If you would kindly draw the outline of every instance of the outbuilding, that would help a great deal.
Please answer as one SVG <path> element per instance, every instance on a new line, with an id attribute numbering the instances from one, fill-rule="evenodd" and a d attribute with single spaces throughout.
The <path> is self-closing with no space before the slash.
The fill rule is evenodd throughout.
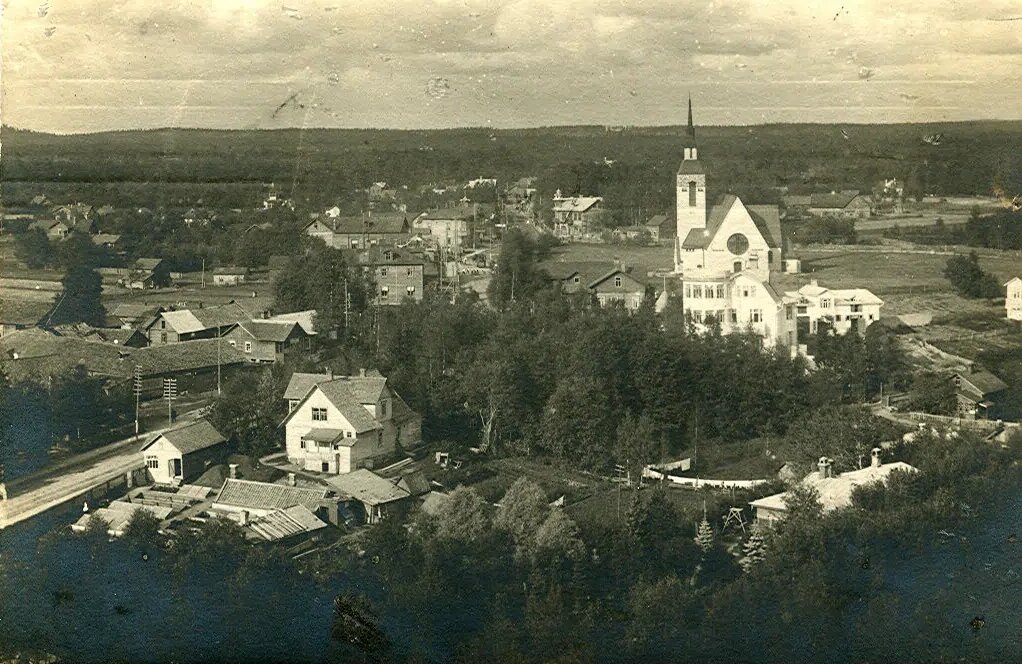
<path id="1" fill-rule="evenodd" d="M 206 420 L 200 420 L 194 423 L 166 431 L 156 436 L 144 445 L 141 450 L 147 473 L 155 484 L 179 484 L 197 477 L 210 467 L 220 461 L 225 452 L 226 438 L 221 434 Z"/>

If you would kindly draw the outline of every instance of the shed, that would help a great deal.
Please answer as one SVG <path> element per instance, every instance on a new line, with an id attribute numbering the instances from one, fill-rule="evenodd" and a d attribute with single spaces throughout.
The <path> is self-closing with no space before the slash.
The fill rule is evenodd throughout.
<path id="1" fill-rule="evenodd" d="M 155 483 L 178 484 L 199 476 L 218 461 L 225 451 L 223 444 L 227 439 L 205 420 L 200 421 L 163 432 L 151 439 L 141 449 L 147 472 Z"/>

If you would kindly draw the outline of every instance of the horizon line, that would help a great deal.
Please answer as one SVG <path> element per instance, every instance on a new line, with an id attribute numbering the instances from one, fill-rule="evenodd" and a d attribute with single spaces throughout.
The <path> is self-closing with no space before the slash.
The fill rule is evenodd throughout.
<path id="1" fill-rule="evenodd" d="M 684 129 L 687 124 L 631 124 L 585 123 L 581 124 L 530 125 L 497 127 L 486 125 L 463 125 L 448 127 L 426 127 L 412 128 L 406 127 L 340 126 L 240 127 L 225 128 L 194 126 L 167 126 L 105 129 L 85 131 L 61 131 L 37 129 L 4 124 L 0 124 L 0 131 L 10 130 L 57 136 L 86 136 L 112 133 L 178 131 L 247 132 L 302 131 L 306 130 L 412 132 L 434 132 L 480 130 L 503 132 L 537 130 L 590 128 L 637 129 Z M 973 119 L 905 121 L 893 122 L 852 122 L 788 121 L 734 124 L 695 124 L 701 129 L 714 129 L 784 126 L 893 126 L 973 124 L 982 123 L 1022 123 L 1022 118 L 975 118 Z"/>

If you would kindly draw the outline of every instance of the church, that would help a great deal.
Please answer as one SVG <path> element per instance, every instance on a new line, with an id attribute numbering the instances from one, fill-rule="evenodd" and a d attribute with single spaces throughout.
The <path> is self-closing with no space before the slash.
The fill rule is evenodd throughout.
<path id="1" fill-rule="evenodd" d="M 781 233 L 779 211 L 777 205 L 748 205 L 735 195 L 725 194 L 708 210 L 706 170 L 697 146 L 691 103 L 689 98 L 688 123 L 683 146 L 683 160 L 677 172 L 676 191 L 676 237 L 674 247 L 674 270 L 683 281 L 682 308 L 698 330 L 705 330 L 716 320 L 724 333 L 750 331 L 763 338 L 764 347 L 788 349 L 794 354 L 797 350 L 797 321 L 794 302 L 774 289 L 770 283 L 771 274 L 781 271 L 783 263 L 783 239 Z"/>

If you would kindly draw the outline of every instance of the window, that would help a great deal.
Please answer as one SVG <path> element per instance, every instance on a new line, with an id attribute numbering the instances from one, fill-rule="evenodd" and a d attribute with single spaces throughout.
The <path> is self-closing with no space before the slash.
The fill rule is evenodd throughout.
<path id="1" fill-rule="evenodd" d="M 306 449 L 306 442 L 304 438 L 300 440 L 300 448 L 302 449 Z"/>
<path id="2" fill-rule="evenodd" d="M 689 201 L 689 207 L 695 207 L 697 204 L 697 183 L 694 181 L 689 181 L 688 185 Z"/>
<path id="3" fill-rule="evenodd" d="M 348 438 L 352 438 L 353 436 L 353 432 L 351 431 L 346 431 L 345 433 L 345 437 Z"/>
<path id="4" fill-rule="evenodd" d="M 158 457 L 154 456 L 146 456 L 146 467 L 150 469 L 159 469 L 159 461 Z"/>
<path id="5" fill-rule="evenodd" d="M 381 299 L 387 299 L 389 294 L 389 288 L 387 287 L 382 287 L 380 291 L 380 295 Z"/>
<path id="6" fill-rule="evenodd" d="M 312 407 L 312 421 L 327 421 L 327 408 L 320 408 Z"/>
<path id="7" fill-rule="evenodd" d="M 415 287 L 413 286 L 408 286 L 407 288 L 407 292 L 409 295 L 413 295 L 415 291 Z"/>
<path id="8" fill-rule="evenodd" d="M 762 315 L 762 311 L 758 309 L 755 309 L 750 311 L 751 322 L 756 323 L 762 322 L 763 318 Z"/>
<path id="9" fill-rule="evenodd" d="M 252 349 L 252 344 L 250 341 L 246 341 L 244 347 L 244 351 L 247 353 L 251 353 Z"/>
<path id="10" fill-rule="evenodd" d="M 747 237 L 741 233 L 735 233 L 728 238 L 727 243 L 727 248 L 733 255 L 738 256 L 746 253 L 749 249 L 749 242 Z"/>
<path id="11" fill-rule="evenodd" d="M 161 319 L 160 325 L 161 329 L 165 329 L 166 327 L 166 321 Z"/>
<path id="12" fill-rule="evenodd" d="M 686 284 L 685 287 L 685 291 L 684 295 L 687 299 L 692 297 L 692 288 L 690 284 Z"/>
<path id="13" fill-rule="evenodd" d="M 166 332 L 164 332 L 160 334 L 160 341 L 165 343 L 166 342 L 168 337 Z"/>
<path id="14" fill-rule="evenodd" d="M 322 462 L 321 467 L 321 472 L 329 472 L 329 462 Z"/>
<path id="15" fill-rule="evenodd" d="M 694 285 L 693 288 L 692 298 L 702 298 L 703 289 L 702 291 L 702 285 Z"/>
<path id="16" fill-rule="evenodd" d="M 742 290 L 742 297 L 746 297 L 745 298 L 749 297 L 750 293 L 750 291 L 748 287 L 744 287 Z"/>
<path id="17" fill-rule="evenodd" d="M 737 324 L 738 320 L 737 310 L 731 308 L 730 313 L 730 322 L 733 324 Z"/>
<path id="18" fill-rule="evenodd" d="M 786 307 L 786 319 L 788 320 L 792 320 L 793 318 L 793 312 L 792 307 L 788 306 L 790 307 Z"/>
<path id="19" fill-rule="evenodd" d="M 576 276 L 573 277 L 573 283 L 578 284 L 580 283 L 580 277 L 576 275 Z"/>
<path id="20" fill-rule="evenodd" d="M 388 269 L 384 267 L 379 269 L 380 276 L 387 276 L 388 274 Z"/>
<path id="21" fill-rule="evenodd" d="M 716 285 L 716 297 L 719 299 L 725 299 L 725 288 L 723 284 Z"/>
<path id="22" fill-rule="evenodd" d="M 750 296 L 754 297 L 756 294 L 756 286 L 753 285 L 749 287 L 749 292 Z"/>
<path id="23" fill-rule="evenodd" d="M 620 276 L 616 276 L 618 277 L 615 277 L 614 282 L 615 287 L 621 287 L 622 283 L 622 280 Z"/>
<path id="24" fill-rule="evenodd" d="M 413 276 L 413 272 L 414 272 L 413 268 L 409 267 L 408 266 L 406 273 L 407 276 Z"/>
<path id="25" fill-rule="evenodd" d="M 235 340 L 231 340 L 228 342 L 231 347 L 236 347 L 236 342 Z"/>
<path id="26" fill-rule="evenodd" d="M 823 299 L 820 304 L 821 308 L 830 308 L 831 303 L 829 299 Z"/>

